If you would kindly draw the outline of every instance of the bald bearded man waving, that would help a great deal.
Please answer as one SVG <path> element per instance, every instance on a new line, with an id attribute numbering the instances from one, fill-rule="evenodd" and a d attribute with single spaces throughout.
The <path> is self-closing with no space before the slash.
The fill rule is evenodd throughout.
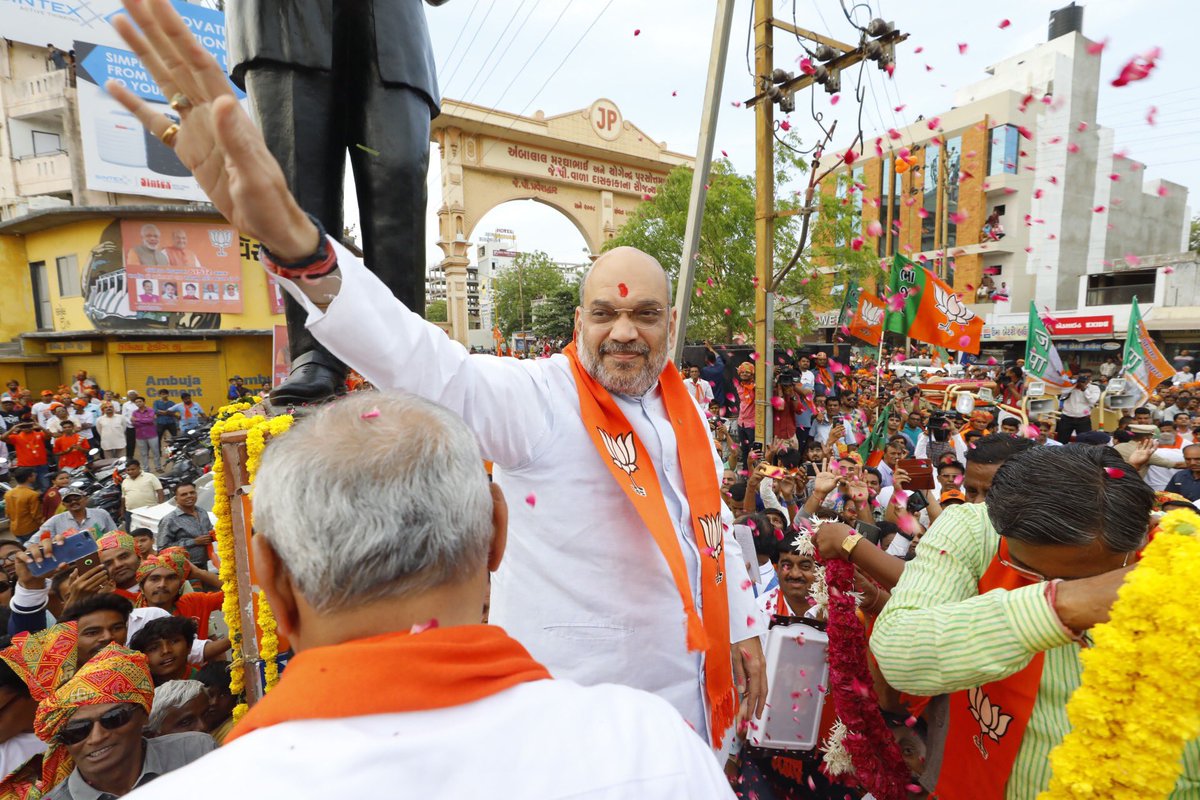
<path id="1" fill-rule="evenodd" d="M 758 639 L 763 628 L 719 490 L 720 466 L 704 420 L 666 356 L 677 330 L 668 275 L 653 258 L 633 248 L 617 248 L 599 258 L 582 284 L 573 342 L 563 354 L 532 362 L 473 355 L 401 304 L 364 264 L 332 239 L 297 205 L 261 136 L 234 98 L 218 64 L 200 47 L 188 46 L 164 2 L 147 3 L 168 34 L 129 2 L 146 37 L 121 20 L 116 26 L 154 75 L 165 95 L 186 94 L 178 125 L 120 86 L 110 82 L 109 91 L 158 137 L 168 139 L 218 209 L 243 233 L 264 243 L 263 263 L 307 312 L 307 327 L 328 350 L 381 389 L 408 390 L 459 413 L 477 436 L 484 457 L 496 463 L 495 481 L 508 496 L 526 500 L 510 504 L 508 555 L 494 578 L 490 619 L 519 640 L 555 676 L 584 684 L 619 683 L 654 692 L 673 704 L 698 733 L 717 748 L 725 740 L 740 703 L 746 714 L 762 712 L 767 677 Z"/>

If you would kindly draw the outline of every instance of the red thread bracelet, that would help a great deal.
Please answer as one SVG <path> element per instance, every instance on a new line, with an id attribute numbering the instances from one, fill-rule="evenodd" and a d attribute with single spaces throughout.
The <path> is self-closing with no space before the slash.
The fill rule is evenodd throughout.
<path id="1" fill-rule="evenodd" d="M 308 266 L 300 268 L 289 268 L 278 264 L 266 248 L 261 249 L 260 258 L 265 267 L 274 274 L 290 280 L 305 279 L 313 279 L 323 277 L 337 268 L 337 256 L 336 252 L 327 239 L 323 237 L 320 245 L 324 250 L 324 256 L 318 261 Z"/>

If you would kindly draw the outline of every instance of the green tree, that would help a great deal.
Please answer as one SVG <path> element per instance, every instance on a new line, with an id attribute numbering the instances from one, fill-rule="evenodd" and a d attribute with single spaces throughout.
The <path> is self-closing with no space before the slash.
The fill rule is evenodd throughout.
<path id="1" fill-rule="evenodd" d="M 532 330 L 537 336 L 555 339 L 570 339 L 574 329 L 574 314 L 578 299 L 578 291 L 576 286 L 572 284 L 555 290 L 545 297 L 538 300 L 532 308 Z"/>
<path id="2" fill-rule="evenodd" d="M 1188 250 L 1194 252 L 1200 252 L 1200 215 L 1193 218 L 1190 224 L 1189 239 Z"/>
<path id="3" fill-rule="evenodd" d="M 805 194 L 794 190 L 794 181 L 808 169 L 802 157 L 787 146 L 776 145 L 776 212 L 794 212 L 776 219 L 774 269 L 779 275 L 797 254 L 802 234 L 806 240 L 794 265 L 773 289 L 777 308 L 775 337 L 780 346 L 791 346 L 816 324 L 810 305 L 829 306 L 831 288 L 851 277 L 861 281 L 878 273 L 878 262 L 866 249 L 854 250 L 849 244 L 861 226 L 857 205 L 814 194 L 812 219 L 806 228 L 799 210 Z M 736 173 L 728 160 L 715 160 L 710 173 L 686 338 L 692 340 L 730 341 L 737 332 L 752 336 L 754 323 L 755 259 L 755 180 Z M 625 245 L 636 247 L 654 256 L 677 281 L 693 172 L 687 167 L 675 168 L 652 200 L 644 202 L 604 249 Z M 797 150 L 799 142 L 790 134 L 782 140 Z"/>
<path id="4" fill-rule="evenodd" d="M 425 319 L 431 322 L 448 322 L 447 300 L 436 300 L 427 304 L 426 308 Z"/>
<path id="5" fill-rule="evenodd" d="M 567 281 L 561 269 L 542 250 L 518 254 L 510 266 L 499 272 L 492 280 L 493 302 L 497 324 L 505 335 L 518 331 L 530 331 L 534 321 L 532 306 L 534 299 L 548 298 L 561 289 L 567 288 Z"/>

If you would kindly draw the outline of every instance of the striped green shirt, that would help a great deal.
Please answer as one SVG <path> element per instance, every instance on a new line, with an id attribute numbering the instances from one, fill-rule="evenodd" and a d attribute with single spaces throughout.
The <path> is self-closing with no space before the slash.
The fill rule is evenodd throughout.
<path id="1" fill-rule="evenodd" d="M 1005 678 L 1024 668 L 1038 651 L 1045 653 L 1039 692 L 1006 788 L 1006 800 L 1031 800 L 1048 787 L 1051 773 L 1048 756 L 1070 728 L 1066 712 L 1067 700 L 1081 682 L 1080 647 L 1071 640 L 1046 601 L 1043 584 L 1008 591 L 998 590 L 978 595 L 978 584 L 998 550 L 1000 537 L 990 523 L 984 504 L 969 504 L 947 508 L 918 545 L 916 558 L 909 563 L 874 627 L 870 646 L 887 681 L 895 688 L 914 695 L 931 696 L 960 691 Z M 1200 743 L 1192 741 L 1184 752 L 1184 773 L 1171 796 L 1172 800 L 1200 800 Z"/>

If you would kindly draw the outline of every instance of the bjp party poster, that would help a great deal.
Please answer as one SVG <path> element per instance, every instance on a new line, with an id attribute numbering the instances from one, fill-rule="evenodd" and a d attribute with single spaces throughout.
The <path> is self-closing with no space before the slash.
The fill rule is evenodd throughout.
<path id="1" fill-rule="evenodd" d="M 242 313 L 241 264 L 237 232 L 229 225 L 183 222 L 123 220 L 121 224 L 122 251 L 131 310 L 142 312 Z"/>

